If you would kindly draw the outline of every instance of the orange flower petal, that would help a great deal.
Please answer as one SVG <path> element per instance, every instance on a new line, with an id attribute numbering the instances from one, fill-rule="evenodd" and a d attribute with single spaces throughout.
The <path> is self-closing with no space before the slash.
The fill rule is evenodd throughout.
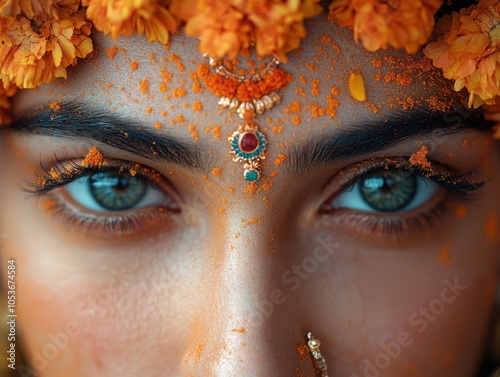
<path id="1" fill-rule="evenodd" d="M 444 76 L 455 81 L 455 90 L 459 91 L 465 87 L 469 92 L 469 106 L 474 107 L 494 103 L 495 97 L 500 95 L 500 42 L 500 2 L 493 0 L 480 0 L 478 4 L 462 9 L 460 13 L 456 12 L 442 18 L 437 24 L 437 41 L 429 44 L 423 51 L 431 59 L 436 67 L 443 69 Z"/>
<path id="2" fill-rule="evenodd" d="M 434 16 L 444 0 L 414 0 L 410 1 L 398 0 L 389 0 L 385 1 L 375 0 L 334 0 L 331 4 L 329 10 L 329 19 L 341 25 L 353 28 L 356 41 L 360 40 L 364 47 L 371 51 L 388 48 L 390 46 L 396 48 L 403 48 L 409 53 L 415 53 L 429 38 L 434 28 Z"/>
<path id="3" fill-rule="evenodd" d="M 76 64 L 77 58 L 82 58 L 88 55 L 93 49 L 90 36 L 91 25 L 85 18 L 84 11 L 73 11 L 79 8 L 80 1 L 76 0 L 62 0 L 52 2 L 52 7 L 56 9 L 61 18 L 57 19 L 46 14 L 39 15 L 30 20 L 22 15 L 5 19 L 0 25 L 0 30 L 4 43 L 0 48 L 0 72 L 3 82 L 10 82 L 21 88 L 32 88 L 51 81 L 58 77 L 66 77 L 66 67 Z"/>
<path id="4" fill-rule="evenodd" d="M 196 12 L 190 12 L 179 6 L 180 15 L 187 21 L 186 28 L 186 34 L 200 38 L 200 50 L 214 57 L 222 57 L 226 55 L 233 59 L 243 49 L 248 49 L 253 42 L 258 54 L 262 56 L 275 54 L 286 61 L 286 53 L 298 47 L 301 40 L 307 34 L 303 24 L 304 19 L 311 17 L 322 12 L 317 0 L 257 0 L 244 2 L 237 0 L 200 0 L 188 2 L 194 5 Z M 224 20 L 221 24 L 220 20 Z"/>
<path id="5" fill-rule="evenodd" d="M 141 35 L 145 34 L 149 41 L 158 41 L 164 44 L 168 43 L 170 33 L 174 33 L 178 28 L 180 21 L 170 10 L 170 2 L 157 0 L 138 0 L 134 1 L 124 0 L 82 0 L 83 5 L 88 6 L 87 11 L 87 17 L 92 20 L 95 27 L 114 38 L 122 36 L 128 36 L 135 32 Z M 176 0 L 177 3 L 182 0 Z"/>

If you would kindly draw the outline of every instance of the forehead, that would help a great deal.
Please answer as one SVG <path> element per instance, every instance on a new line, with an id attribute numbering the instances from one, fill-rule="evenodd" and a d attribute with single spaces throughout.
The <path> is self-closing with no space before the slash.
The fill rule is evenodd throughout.
<path id="1" fill-rule="evenodd" d="M 369 52 L 354 42 L 352 31 L 332 24 L 320 15 L 307 23 L 308 37 L 302 42 L 300 50 L 292 52 L 283 68 L 292 75 L 294 81 L 281 91 L 282 103 L 259 117 L 262 129 L 278 138 L 282 137 L 288 142 L 333 129 L 349 128 L 360 122 L 379 122 L 394 113 L 425 108 L 443 111 L 450 105 L 455 94 L 439 72 L 432 68 L 431 62 L 419 54 L 411 56 L 402 51 Z M 198 51 L 198 41 L 182 34 L 174 35 L 169 46 L 147 42 L 144 37 L 134 36 L 112 40 L 98 32 L 94 38 L 97 54 L 92 58 L 82 60 L 68 72 L 69 78 L 34 90 L 23 91 L 17 96 L 14 106 L 15 112 L 22 113 L 37 106 L 73 101 L 82 102 L 90 107 L 140 122 L 145 126 L 184 138 L 203 139 L 207 143 L 222 139 L 240 123 L 240 118 L 218 107 L 218 97 L 208 91 L 196 73 L 198 66 L 206 61 Z M 362 77 L 366 88 L 367 100 L 360 102 L 352 98 L 349 89 L 349 76 L 355 73 Z"/>

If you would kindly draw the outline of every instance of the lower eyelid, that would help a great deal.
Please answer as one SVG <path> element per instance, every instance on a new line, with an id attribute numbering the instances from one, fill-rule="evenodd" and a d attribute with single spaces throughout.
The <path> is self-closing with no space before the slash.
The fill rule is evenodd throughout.
<path id="1" fill-rule="evenodd" d="M 173 215 L 178 214 L 178 211 L 160 207 L 144 208 L 140 210 L 127 211 L 113 216 L 103 216 L 102 213 L 83 212 L 76 204 L 66 200 L 61 200 L 60 194 L 50 192 L 46 197 L 41 198 L 44 212 L 49 215 L 51 220 L 65 227 L 65 233 L 66 235 L 70 226 L 73 233 L 80 234 L 86 237 L 96 237 L 105 240 L 111 240 L 120 237 L 135 236 L 141 232 L 151 232 L 156 229 L 162 228 L 163 229 L 173 225 L 174 221 Z"/>

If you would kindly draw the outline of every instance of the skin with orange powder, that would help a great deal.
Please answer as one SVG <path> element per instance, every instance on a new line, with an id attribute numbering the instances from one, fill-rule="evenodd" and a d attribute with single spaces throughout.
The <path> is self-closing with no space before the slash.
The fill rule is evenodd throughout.
<path id="1" fill-rule="evenodd" d="M 241 166 L 231 160 L 227 138 L 242 121 L 237 115 L 218 108 L 216 97 L 204 85 L 207 80 L 195 39 L 179 35 L 167 49 L 138 35 L 114 40 L 98 34 L 93 41 L 101 53 L 70 68 L 68 79 L 16 94 L 13 100 L 14 125 L 0 132 L 0 168 L 2 172 L 0 232 L 10 235 L 1 242 L 1 269 L 6 270 L 8 259 L 17 259 L 18 321 L 26 367 L 41 377 L 74 376 L 315 376 L 314 365 L 307 348 L 305 334 L 310 330 L 321 342 L 321 352 L 327 360 L 330 376 L 373 376 L 376 368 L 383 376 L 474 377 L 483 361 L 495 297 L 499 263 L 500 149 L 481 117 L 460 107 L 468 97 L 456 92 L 420 52 L 413 56 L 392 50 L 370 53 L 352 42 L 352 32 L 328 22 L 325 15 L 317 17 L 299 51 L 291 53 L 283 69 L 292 80 L 281 91 L 283 102 L 257 119 L 269 142 L 260 180 L 251 184 L 242 179 Z M 377 209 L 379 191 L 373 189 L 382 176 L 397 181 L 401 188 L 387 208 Z M 364 92 L 353 97 L 349 81 L 362 79 Z M 122 194 L 111 200 L 108 181 L 120 186 Z M 72 173 L 79 175 L 62 184 Z"/>

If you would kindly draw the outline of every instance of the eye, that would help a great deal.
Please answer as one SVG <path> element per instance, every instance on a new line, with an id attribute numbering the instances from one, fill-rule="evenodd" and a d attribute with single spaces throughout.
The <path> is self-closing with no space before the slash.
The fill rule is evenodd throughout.
<path id="1" fill-rule="evenodd" d="M 37 177 L 37 181 L 26 191 L 40 197 L 45 197 L 47 201 L 43 208 L 52 218 L 60 221 L 68 230 L 98 239 L 118 239 L 123 236 L 134 236 L 140 232 L 152 232 L 173 225 L 181 211 L 180 198 L 170 182 L 155 170 L 137 163 L 113 159 L 106 159 L 99 165 L 82 165 L 81 161 L 69 160 L 61 161 L 56 158 L 49 168 L 42 167 L 46 174 Z"/>
<path id="2" fill-rule="evenodd" d="M 65 189 L 71 198 L 82 207 L 97 212 L 118 211 L 122 211 L 142 208 L 150 206 L 165 206 L 168 199 L 165 194 L 151 184 L 146 182 L 138 176 L 132 176 L 130 172 L 110 171 L 95 173 L 91 175 L 77 179 L 68 185 Z"/>
<path id="3" fill-rule="evenodd" d="M 417 176 L 412 172 L 397 170 L 387 170 L 370 173 L 359 179 L 337 196 L 331 204 L 333 208 L 347 208 L 359 211 L 374 213 L 385 213 L 407 211 L 420 207 L 432 199 L 439 189 L 439 186 L 431 180 L 426 178 Z"/>
<path id="4" fill-rule="evenodd" d="M 323 221 L 340 226 L 346 231 L 370 241 L 409 237 L 418 232 L 436 231 L 445 220 L 453 200 L 468 201 L 477 197 L 477 191 L 485 184 L 485 180 L 478 180 L 478 169 L 476 168 L 461 174 L 446 166 L 430 161 L 428 166 L 412 165 L 406 157 L 386 157 L 365 160 L 346 167 L 336 174 L 325 189 L 325 196 L 329 198 L 321 205 L 319 212 Z"/>

